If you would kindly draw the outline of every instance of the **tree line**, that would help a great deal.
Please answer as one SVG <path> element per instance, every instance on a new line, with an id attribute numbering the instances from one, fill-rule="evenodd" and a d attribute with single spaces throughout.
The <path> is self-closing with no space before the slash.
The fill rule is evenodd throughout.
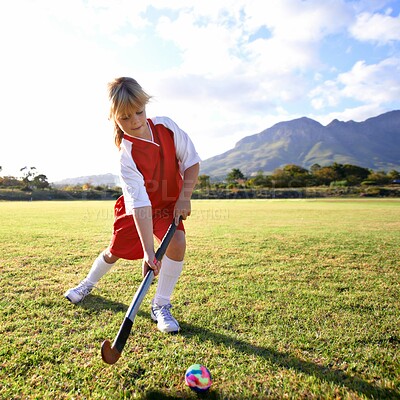
<path id="1" fill-rule="evenodd" d="M 20 169 L 21 177 L 7 176 L 0 176 L 0 187 L 7 188 L 16 188 L 20 189 L 24 191 L 30 191 L 36 189 L 46 189 L 50 188 L 50 184 L 46 175 L 37 172 L 36 166 L 30 167 L 25 166 Z M 0 174 L 3 168 L 0 165 Z"/>
<path id="2" fill-rule="evenodd" d="M 224 180 L 212 182 L 211 177 L 207 175 L 203 174 L 199 176 L 198 184 L 198 188 L 203 189 L 261 188 L 295 188 L 319 186 L 356 186 L 361 184 L 368 185 L 385 185 L 395 183 L 400 183 L 400 172 L 393 170 L 389 172 L 381 171 L 374 171 L 367 168 L 349 164 L 341 164 L 336 162 L 328 166 L 321 166 L 315 163 L 309 170 L 300 166 L 293 164 L 289 164 L 281 168 L 276 169 L 272 174 L 267 174 L 262 171 L 257 172 L 254 176 L 247 177 L 238 169 L 233 169 L 229 172 Z"/>
<path id="3" fill-rule="evenodd" d="M 214 180 L 208 175 L 204 174 L 199 175 L 197 190 L 246 188 L 250 189 L 269 188 L 295 188 L 319 186 L 336 186 L 379 185 L 385 185 L 395 183 L 400 183 L 400 174 L 397 170 L 385 171 L 375 171 L 359 166 L 348 164 L 334 163 L 328 166 L 313 165 L 309 170 L 294 164 L 289 164 L 281 168 L 276 169 L 271 175 L 260 171 L 247 178 L 240 169 L 234 168 L 228 173 L 224 179 Z M 0 176 L 0 188 L 13 188 L 25 191 L 52 189 L 46 175 L 39 173 L 35 167 L 24 167 L 20 169 L 22 177 Z M 110 189 L 100 186 L 93 187 L 89 182 L 82 185 L 66 186 L 64 190 L 87 190 L 92 189 L 101 190 Z M 0 174 L 3 169 L 0 165 Z"/>

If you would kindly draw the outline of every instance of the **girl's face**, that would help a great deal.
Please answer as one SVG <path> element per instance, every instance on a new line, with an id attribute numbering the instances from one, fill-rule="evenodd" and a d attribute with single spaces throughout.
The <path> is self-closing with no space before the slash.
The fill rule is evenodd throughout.
<path id="1" fill-rule="evenodd" d="M 133 110 L 125 115 L 122 115 L 116 118 L 116 122 L 120 129 L 126 134 L 133 137 L 148 138 L 150 133 L 148 128 L 146 115 L 145 108 L 137 110 Z"/>

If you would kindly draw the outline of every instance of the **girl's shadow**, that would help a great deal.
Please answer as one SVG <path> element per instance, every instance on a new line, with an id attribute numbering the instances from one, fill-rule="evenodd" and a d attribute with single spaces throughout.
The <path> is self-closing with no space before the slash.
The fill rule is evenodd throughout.
<path id="1" fill-rule="evenodd" d="M 76 306 L 99 313 L 105 310 L 105 309 L 110 310 L 116 313 L 119 312 L 126 312 L 129 306 L 120 302 L 116 302 L 102 296 L 94 294 L 90 294 L 89 296 L 85 298 L 82 302 L 76 304 Z M 121 322 L 122 324 L 122 319 Z"/>

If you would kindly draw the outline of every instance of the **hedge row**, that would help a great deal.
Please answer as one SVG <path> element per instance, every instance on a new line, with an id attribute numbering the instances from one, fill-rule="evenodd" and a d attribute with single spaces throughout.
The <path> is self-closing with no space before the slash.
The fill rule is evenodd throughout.
<path id="1" fill-rule="evenodd" d="M 271 188 L 261 189 L 225 189 L 195 190 L 192 197 L 194 199 L 288 199 L 311 198 L 340 197 L 400 197 L 400 186 L 394 186 L 381 187 L 371 186 L 356 186 L 354 187 L 339 187 L 335 188 L 325 187 L 317 187 L 286 189 L 275 189 Z M 0 200 L 7 201 L 60 200 L 116 200 L 122 193 L 115 190 L 76 190 L 72 191 L 58 190 L 53 189 L 49 190 L 34 190 L 31 192 L 22 191 L 17 189 L 12 190 L 8 189 L 0 189 Z"/>

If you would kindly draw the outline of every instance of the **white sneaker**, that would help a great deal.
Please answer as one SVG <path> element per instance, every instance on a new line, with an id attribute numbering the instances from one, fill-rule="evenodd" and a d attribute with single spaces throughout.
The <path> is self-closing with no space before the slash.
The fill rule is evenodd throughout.
<path id="1" fill-rule="evenodd" d="M 157 326 L 160 331 L 166 333 L 177 333 L 180 329 L 178 321 L 173 317 L 170 310 L 172 307 L 171 303 L 164 305 L 160 306 L 152 302 L 151 311 L 151 318 L 157 322 Z"/>
<path id="2" fill-rule="evenodd" d="M 64 295 L 68 300 L 74 304 L 76 304 L 83 300 L 92 290 L 94 287 L 94 285 L 86 282 L 84 279 L 83 281 L 81 281 L 77 287 L 67 290 Z"/>

